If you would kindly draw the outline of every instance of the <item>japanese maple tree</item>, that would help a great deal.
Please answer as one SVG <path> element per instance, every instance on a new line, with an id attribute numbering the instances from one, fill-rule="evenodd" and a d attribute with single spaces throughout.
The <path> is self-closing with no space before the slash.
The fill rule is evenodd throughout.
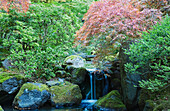
<path id="1" fill-rule="evenodd" d="M 124 40 L 130 38 L 139 38 L 140 36 L 140 32 L 145 31 L 146 31 L 151 28 L 149 27 L 157 23 L 157 21 L 161 19 L 161 12 L 157 9 L 151 9 L 147 8 L 141 9 L 142 5 L 136 1 L 132 0 L 99 0 L 101 1 L 94 2 L 90 7 L 88 11 L 84 16 L 84 24 L 78 32 L 77 30 L 76 37 L 76 41 L 77 41 L 86 45 L 90 44 L 90 43 L 94 44 L 96 42 L 98 55 L 100 55 L 100 57 L 103 57 L 107 55 L 113 55 L 114 50 L 119 48 L 118 47 L 118 43 L 119 45 L 123 39 Z M 90 42 L 92 41 L 96 41 L 94 42 Z"/>
<path id="2" fill-rule="evenodd" d="M 0 0 L 0 9 L 3 9 L 8 12 L 9 10 L 9 8 L 14 8 L 19 10 L 17 11 L 22 11 L 26 12 L 28 9 L 30 4 L 30 0 Z"/>

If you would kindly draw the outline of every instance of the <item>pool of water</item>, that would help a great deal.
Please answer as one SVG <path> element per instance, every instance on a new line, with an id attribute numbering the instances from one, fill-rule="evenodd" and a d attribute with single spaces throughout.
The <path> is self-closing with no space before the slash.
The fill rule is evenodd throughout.
<path id="1" fill-rule="evenodd" d="M 44 106 L 38 109 L 30 110 L 20 110 L 23 111 L 84 111 L 84 108 L 79 108 L 69 107 L 67 108 L 57 109 L 54 107 L 46 106 Z M 16 109 L 15 109 L 11 106 L 9 106 L 5 105 L 7 106 L 2 106 L 4 110 L 5 111 L 21 111 Z"/>
<path id="2" fill-rule="evenodd" d="M 38 109 L 30 110 L 18 110 L 13 108 L 12 105 L 6 104 L 7 105 L 2 105 L 2 107 L 4 110 L 5 111 L 99 111 L 93 107 L 93 104 L 98 100 L 83 100 L 81 104 L 78 106 L 73 107 L 69 107 L 58 109 L 57 109 L 54 107 L 52 107 L 48 104 Z"/>

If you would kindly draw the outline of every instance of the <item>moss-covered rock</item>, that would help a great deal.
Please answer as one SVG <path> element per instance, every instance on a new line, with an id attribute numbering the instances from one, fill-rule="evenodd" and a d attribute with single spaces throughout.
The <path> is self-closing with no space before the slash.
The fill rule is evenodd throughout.
<path id="1" fill-rule="evenodd" d="M 78 85 L 75 85 L 68 82 L 65 82 L 65 84 L 62 84 L 58 86 L 53 86 L 50 88 L 51 98 L 52 105 L 57 107 L 60 106 L 71 106 L 76 104 L 80 104 L 81 102 L 82 97 L 80 89 Z"/>
<path id="2" fill-rule="evenodd" d="M 77 68 L 80 67 L 84 67 L 85 61 L 87 61 L 80 56 L 76 55 L 70 55 L 72 56 L 68 56 L 64 61 L 65 64 L 72 65 L 72 66 Z"/>
<path id="3" fill-rule="evenodd" d="M 22 80 L 20 79 L 25 80 L 24 75 L 22 74 L 14 73 L 4 72 L 0 72 L 0 83 L 2 83 L 7 80 L 11 78 L 16 77 L 17 79 L 18 80 Z"/>
<path id="4" fill-rule="evenodd" d="M 0 111 L 4 111 L 2 107 L 0 105 Z"/>
<path id="5" fill-rule="evenodd" d="M 125 105 L 123 103 L 121 99 L 121 97 L 118 91 L 116 90 L 114 90 L 112 91 L 98 100 L 95 104 L 95 106 L 99 107 L 100 109 L 100 107 L 105 108 L 113 109 L 118 110 L 122 110 L 123 111 L 125 109 Z"/>
<path id="6" fill-rule="evenodd" d="M 170 93 L 170 87 L 167 87 L 166 89 L 156 92 L 151 92 L 151 91 L 146 89 L 142 89 L 140 94 L 138 104 L 141 111 L 161 111 L 170 109 L 170 102 L 169 97 L 170 99 L 169 91 Z"/>
<path id="7" fill-rule="evenodd" d="M 13 102 L 13 106 L 15 106 L 15 108 L 20 109 L 34 109 L 38 108 L 44 104 L 50 97 L 49 89 L 47 85 L 39 83 L 25 83 L 20 89 L 20 90 L 16 96 Z"/>
<path id="8" fill-rule="evenodd" d="M 71 82 L 76 84 L 80 84 L 85 80 L 85 76 L 89 73 L 88 72 L 85 68 L 81 67 L 82 68 L 75 68 L 71 73 Z"/>
<path id="9" fill-rule="evenodd" d="M 160 104 L 155 105 L 154 109 L 152 110 L 155 111 L 169 111 L 170 109 L 170 101 L 166 100 L 162 100 Z"/>
<path id="10" fill-rule="evenodd" d="M 143 110 L 144 111 L 153 111 L 153 110 L 155 106 L 155 105 L 154 101 L 150 100 L 146 100 L 145 102 L 145 106 Z"/>
<path id="11" fill-rule="evenodd" d="M 26 79 L 24 77 L 22 74 L 13 73 L 5 72 L 0 72 L 0 104 L 5 104 L 5 102 L 7 102 L 12 101 L 16 94 L 19 90 L 19 89 L 22 85 Z"/>

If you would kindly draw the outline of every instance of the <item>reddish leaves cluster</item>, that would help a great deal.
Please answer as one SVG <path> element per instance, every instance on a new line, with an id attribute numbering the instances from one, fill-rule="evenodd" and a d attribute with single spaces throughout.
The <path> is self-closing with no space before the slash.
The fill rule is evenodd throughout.
<path id="1" fill-rule="evenodd" d="M 146 8 L 148 8 L 161 9 L 163 7 L 168 5 L 168 0 L 133 0 L 136 1 L 140 4 Z"/>
<path id="2" fill-rule="evenodd" d="M 28 9 L 30 4 L 30 0 L 0 0 L 0 9 L 3 9 L 8 12 L 9 10 L 9 8 L 14 8 L 19 10 L 17 11 L 22 11 L 26 12 Z"/>
<path id="3" fill-rule="evenodd" d="M 88 42 L 92 36 L 100 37 L 98 36 L 102 34 L 108 35 L 107 38 L 111 38 L 110 40 L 114 41 L 118 38 L 126 38 L 126 36 L 134 38 L 139 37 L 140 37 L 140 32 L 145 31 L 149 29 L 151 25 L 156 24 L 157 20 L 161 18 L 161 12 L 156 9 L 145 9 L 141 10 L 136 7 L 140 7 L 136 5 L 133 4 L 135 3 L 131 1 L 133 0 L 100 0 L 102 1 L 95 2 L 91 5 L 88 11 L 85 15 L 83 19 L 85 20 L 85 22 L 83 26 L 77 33 L 77 40 L 87 41 Z"/>

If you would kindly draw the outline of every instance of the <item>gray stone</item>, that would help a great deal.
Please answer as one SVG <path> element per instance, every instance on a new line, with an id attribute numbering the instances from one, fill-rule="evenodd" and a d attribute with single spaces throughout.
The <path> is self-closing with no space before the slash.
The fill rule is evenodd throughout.
<path id="1" fill-rule="evenodd" d="M 16 77 L 9 79 L 5 81 L 2 83 L 2 87 L 3 91 L 7 92 L 8 94 L 12 94 L 16 92 L 19 88 L 19 85 Z"/>
<path id="2" fill-rule="evenodd" d="M 65 107 L 63 106 L 68 106 L 77 105 L 81 103 L 82 97 L 81 91 L 78 85 L 72 84 L 66 81 L 65 84 L 60 85 L 58 86 L 54 86 L 50 87 L 51 99 L 51 101 L 52 105 L 56 107 L 56 108 Z"/>
<path id="3" fill-rule="evenodd" d="M 18 107 L 21 108 L 29 108 L 34 109 L 38 108 L 38 107 L 43 105 L 49 98 L 50 96 L 49 92 L 48 92 L 45 90 L 42 91 L 42 92 L 35 89 L 30 91 L 24 90 L 24 93 L 19 97 L 20 101 L 18 101 Z"/>
<path id="4" fill-rule="evenodd" d="M 88 72 L 85 68 L 75 68 L 71 73 L 72 77 L 71 78 L 71 82 L 76 84 L 80 84 L 85 80 L 85 76 L 89 73 Z"/>
<path id="5" fill-rule="evenodd" d="M 84 67 L 85 61 L 86 63 L 85 59 L 84 59 L 80 56 L 76 55 L 73 55 L 69 56 L 64 60 L 65 64 L 71 65 L 76 68 L 83 67 Z"/>
<path id="6" fill-rule="evenodd" d="M 50 87 L 52 86 L 59 85 L 62 83 L 59 81 L 47 81 L 46 84 L 47 85 Z"/>
<path id="7" fill-rule="evenodd" d="M 138 81 L 142 80 L 141 79 L 140 75 L 136 74 L 130 74 L 126 73 L 124 69 L 125 69 L 124 64 L 125 64 L 130 61 L 129 56 L 124 53 L 124 49 L 128 49 L 129 48 L 129 44 L 130 44 L 134 41 L 128 41 L 123 43 L 120 49 L 119 57 L 120 61 L 120 66 L 121 82 L 121 87 L 123 96 L 123 100 L 128 110 L 132 110 L 137 111 L 139 110 L 138 105 L 138 100 L 140 92 L 140 88 L 136 87 L 133 86 L 136 85 L 138 86 Z"/>
<path id="8" fill-rule="evenodd" d="M 46 103 L 47 101 L 50 97 L 50 93 L 48 91 L 49 89 L 47 85 L 40 83 L 27 83 L 25 84 L 24 84 L 21 88 L 19 92 L 15 98 L 13 102 L 13 106 L 15 106 L 15 108 L 22 109 L 35 109 L 39 108 L 39 107 L 44 105 L 45 101 Z"/>
<path id="9" fill-rule="evenodd" d="M 11 61 L 7 59 L 5 59 L 2 63 L 3 67 L 9 70 L 9 69 L 14 67 L 15 66 L 11 65 Z"/>

